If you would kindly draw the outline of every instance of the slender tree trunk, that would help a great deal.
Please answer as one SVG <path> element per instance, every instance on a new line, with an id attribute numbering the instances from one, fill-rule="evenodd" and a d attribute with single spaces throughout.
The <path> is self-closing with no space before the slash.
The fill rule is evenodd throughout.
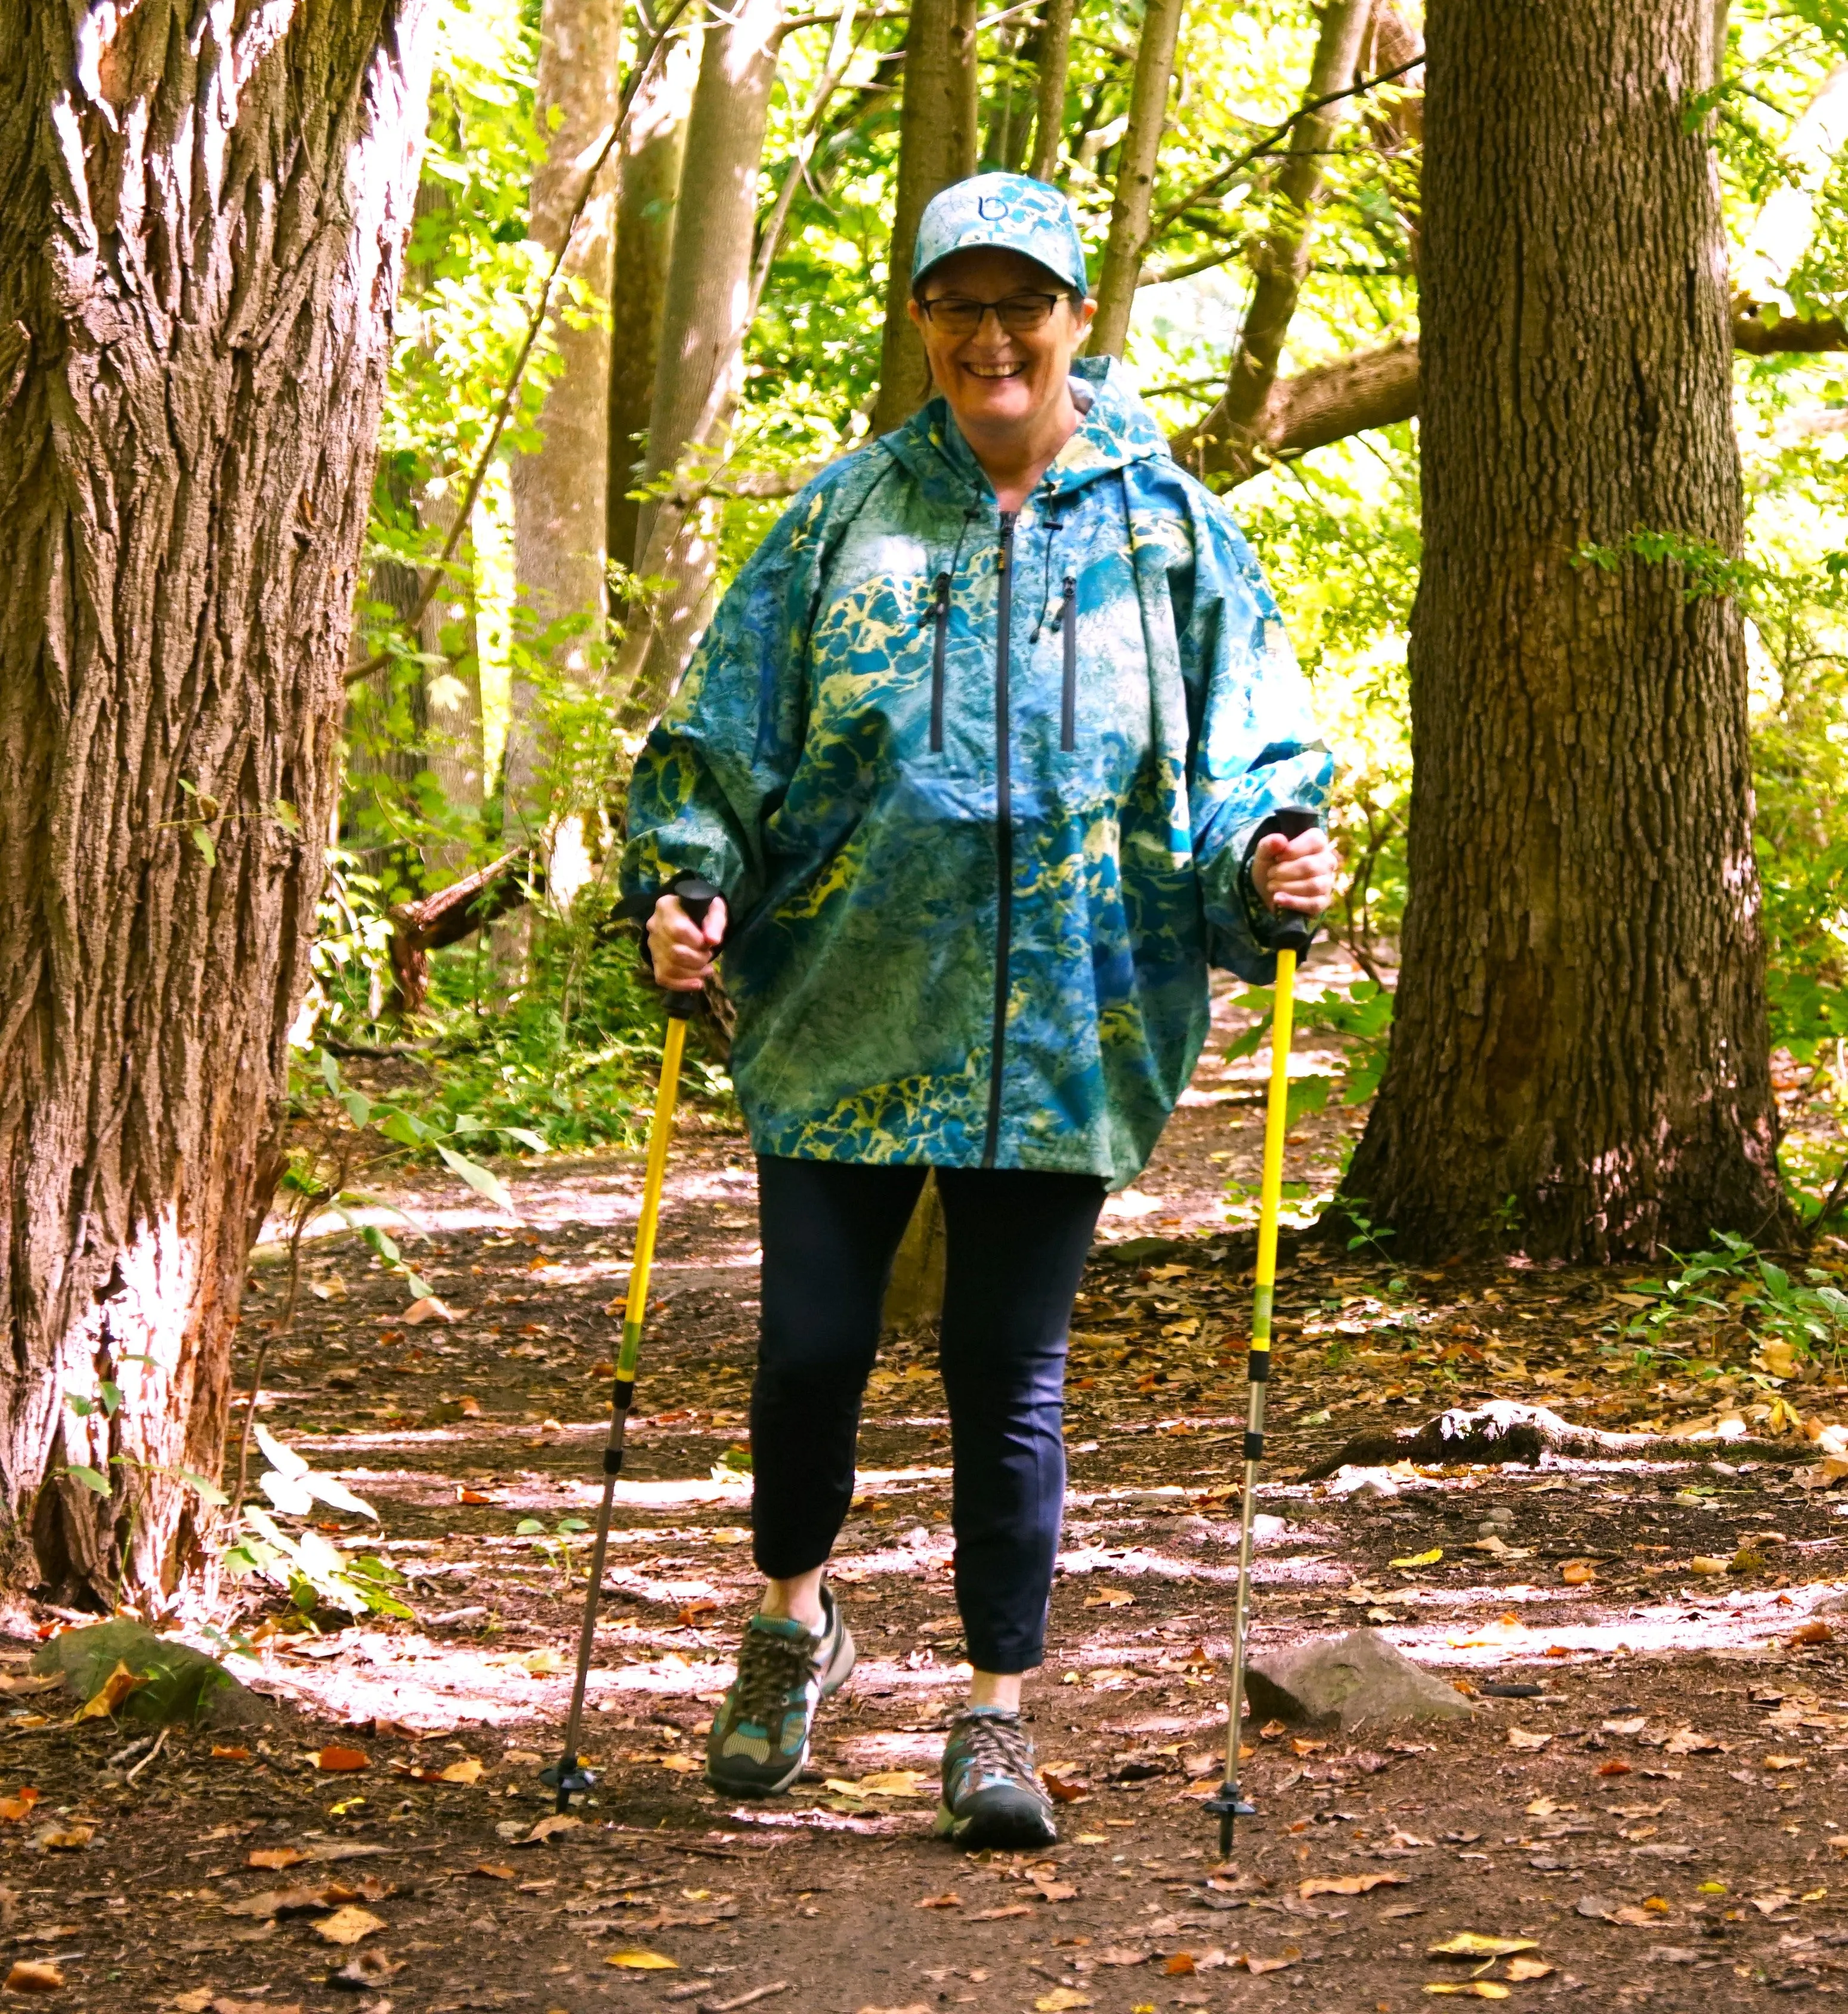
<path id="1" fill-rule="evenodd" d="M 464 871 L 478 846 L 486 792 L 479 644 L 472 540 L 464 531 L 451 572 L 421 618 L 421 643 L 425 660 L 422 676 L 422 713 L 425 732 L 424 761 L 463 833 L 438 844 L 428 852 L 426 879 L 434 887 L 443 886 Z M 431 529 L 445 536 L 453 523 L 460 481 L 452 477 L 441 496 L 427 496 L 422 512 Z"/>
<path id="2" fill-rule="evenodd" d="M 639 504 L 630 494 L 643 471 L 659 353 L 673 230 L 691 97 L 700 56 L 697 40 L 682 38 L 663 54 L 637 96 L 621 149 L 612 306 L 609 423 L 611 442 L 606 543 L 610 560 L 631 568 L 637 560 Z M 622 597 L 612 600 L 612 615 L 623 620 Z"/>
<path id="3" fill-rule="evenodd" d="M 1056 180 L 1062 141 L 1074 0 L 1045 0 L 1037 58 L 1039 79 L 1033 150 L 1030 173 L 1037 178 L 1051 183 Z"/>
<path id="4" fill-rule="evenodd" d="M 713 400 L 719 417 L 702 452 L 718 453 L 743 378 L 743 349 L 751 284 L 757 185 L 771 93 L 775 80 L 785 0 L 739 0 L 731 12 L 708 23 L 689 120 L 661 328 L 660 357 L 650 417 L 645 475 L 651 480 L 676 468 Z M 642 676 L 622 701 L 625 720 L 650 719 L 671 691 L 703 625 L 716 561 L 714 507 L 704 504 L 688 515 L 664 569 L 669 586 L 651 605 L 652 638 Z M 656 508 L 643 504 L 637 527 L 638 550 L 646 547 Z"/>
<path id="5" fill-rule="evenodd" d="M 1531 0 L 1431 0 L 1423 293 L 1424 562 L 1412 635 L 1411 892 L 1389 1070 L 1343 1193 L 1397 1231 L 1395 1252 L 1422 1257 L 1510 1241 L 1538 1256 L 1595 1259 L 1704 1241 L 1717 1228 L 1760 1234 L 1779 1217 L 1751 826 L 1745 654 L 1735 604 L 1699 594 L 1674 561 L 1579 562 L 1585 541 L 1617 549 L 1639 527 L 1738 552 L 1742 504 L 1732 417 L 1726 265 L 1716 176 L 1703 134 L 1684 130 L 1682 106 L 1710 74 L 1711 0 L 1584 0 L 1567 10 Z"/>
<path id="6" fill-rule="evenodd" d="M 908 315 L 911 261 L 922 211 L 938 191 L 974 173 L 976 162 L 975 0 L 915 0 L 908 34 L 901 124 L 899 174 L 890 242 L 880 390 L 872 417 L 873 432 L 883 435 L 903 424 L 929 396 L 929 378 L 922 346 Z"/>
<path id="7" fill-rule="evenodd" d="M 1309 265 L 1313 207 L 1323 183 L 1323 156 L 1338 128 L 1351 112 L 1352 100 L 1341 99 L 1298 120 L 1288 140 L 1292 152 L 1277 177 L 1273 226 L 1252 256 L 1255 288 L 1229 372 L 1227 391 L 1177 452 L 1190 466 L 1255 461 L 1260 418 L 1277 377 L 1279 360 Z M 1304 99 L 1312 102 L 1353 83 L 1359 56 L 1374 13 L 1373 0 L 1327 0 Z"/>
<path id="8" fill-rule="evenodd" d="M 1184 0 L 1148 0 L 1132 82 L 1128 121 L 1120 153 L 1110 224 L 1097 290 L 1098 306 L 1088 346 L 1092 355 L 1122 357 L 1152 212 L 1158 152 L 1165 128 Z M 1371 0 L 1346 0 L 1346 3 L 1366 8 Z"/>
<path id="9" fill-rule="evenodd" d="M 610 335 L 599 320 L 573 314 L 562 297 L 550 331 L 563 366 L 550 384 L 538 423 L 540 445 L 512 463 L 515 577 L 525 615 L 540 626 L 570 621 L 588 625 L 557 646 L 553 668 L 571 683 L 590 682 L 606 600 L 604 549 L 610 372 Z M 543 0 L 536 98 L 539 124 L 548 136 L 546 158 L 535 175 L 531 193 L 531 237 L 555 254 L 583 188 L 584 177 L 616 113 L 621 20 L 621 0 Z M 546 820 L 549 752 L 532 685 L 517 674 L 512 684 L 505 778 L 504 830 L 510 843 L 532 839 Z M 600 306 L 610 299 L 614 209 L 614 166 L 610 166 L 578 223 L 561 274 L 586 285 Z"/>
<path id="10" fill-rule="evenodd" d="M 106 1599 L 120 1587 L 157 1603 L 200 1558 L 201 1511 L 182 1471 L 215 1475 L 224 1447 L 231 1346 L 249 1243 L 275 1179 L 288 1030 L 303 987 L 333 797 L 343 676 L 403 246 L 416 185 L 435 9 L 424 0 L 324 0 L 311 8 L 238 8 L 147 0 L 137 8 L 38 4 L 0 9 L 0 66 L 13 81 L 0 149 L 0 1312 L 7 1334 L 0 1399 L 0 1564 L 10 1583 Z M 66 1464 L 107 1478 L 98 1495 Z"/>

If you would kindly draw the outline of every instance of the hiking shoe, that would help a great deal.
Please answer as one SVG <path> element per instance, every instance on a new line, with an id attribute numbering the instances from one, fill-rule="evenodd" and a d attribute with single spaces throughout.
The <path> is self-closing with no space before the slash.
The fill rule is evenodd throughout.
<path id="1" fill-rule="evenodd" d="M 1016 1713 L 995 1708 L 974 1707 L 961 1712 L 952 1722 L 942 1763 L 942 1798 L 934 1829 L 968 1848 L 1024 1849 L 1051 1846 L 1058 1840 L 1051 1803 L 1036 1776 L 1033 1744 Z"/>
<path id="2" fill-rule="evenodd" d="M 808 1761 L 811 1723 L 817 1705 L 843 1685 L 855 1664 L 854 1642 L 829 1591 L 821 1592 L 826 1623 L 818 1636 L 793 1618 L 752 1616 L 740 1649 L 736 1677 L 716 1715 L 707 1743 L 706 1779 L 714 1788 L 732 1796 L 763 1797 L 783 1791 L 794 1781 Z"/>

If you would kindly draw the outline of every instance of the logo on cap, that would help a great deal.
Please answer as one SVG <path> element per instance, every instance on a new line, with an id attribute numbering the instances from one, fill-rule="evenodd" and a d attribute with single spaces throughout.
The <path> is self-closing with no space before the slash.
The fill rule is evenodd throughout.
<path id="1" fill-rule="evenodd" d="M 996 222 L 1006 219 L 1009 213 L 1009 206 L 1005 198 L 997 196 L 983 196 L 978 200 L 978 213 L 984 221 Z"/>

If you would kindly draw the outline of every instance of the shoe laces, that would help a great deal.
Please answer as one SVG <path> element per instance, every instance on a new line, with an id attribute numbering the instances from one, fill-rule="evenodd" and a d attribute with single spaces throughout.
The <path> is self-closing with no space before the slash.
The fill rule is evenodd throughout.
<path id="1" fill-rule="evenodd" d="M 790 1694 L 814 1681 L 818 1672 L 818 1640 L 805 1630 L 799 1636 L 747 1626 L 740 1654 L 736 1679 L 739 1718 L 754 1724 L 767 1726 L 786 1709 Z"/>
<path id="2" fill-rule="evenodd" d="M 1033 1741 L 1016 1716 L 983 1713 L 960 1716 L 953 1730 L 951 1740 L 960 1743 L 969 1760 L 984 1772 L 994 1771 L 1032 1781 L 1035 1771 Z"/>

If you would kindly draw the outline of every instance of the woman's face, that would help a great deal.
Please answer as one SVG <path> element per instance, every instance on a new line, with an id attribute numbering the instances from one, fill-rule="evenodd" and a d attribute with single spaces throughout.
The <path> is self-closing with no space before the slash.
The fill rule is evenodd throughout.
<path id="1" fill-rule="evenodd" d="M 1095 311 L 1094 302 L 1073 303 L 1065 285 L 1045 268 L 1019 253 L 993 248 L 973 248 L 951 255 L 932 268 L 910 310 L 922 335 L 935 384 L 944 396 L 965 437 L 991 443 L 1016 432 L 1028 439 L 1064 400 L 1070 367 Z M 1051 312 L 1037 328 L 1005 328 L 997 314 L 985 314 L 972 333 L 946 327 L 937 303 L 994 303 L 1030 296 L 1057 296 Z"/>

